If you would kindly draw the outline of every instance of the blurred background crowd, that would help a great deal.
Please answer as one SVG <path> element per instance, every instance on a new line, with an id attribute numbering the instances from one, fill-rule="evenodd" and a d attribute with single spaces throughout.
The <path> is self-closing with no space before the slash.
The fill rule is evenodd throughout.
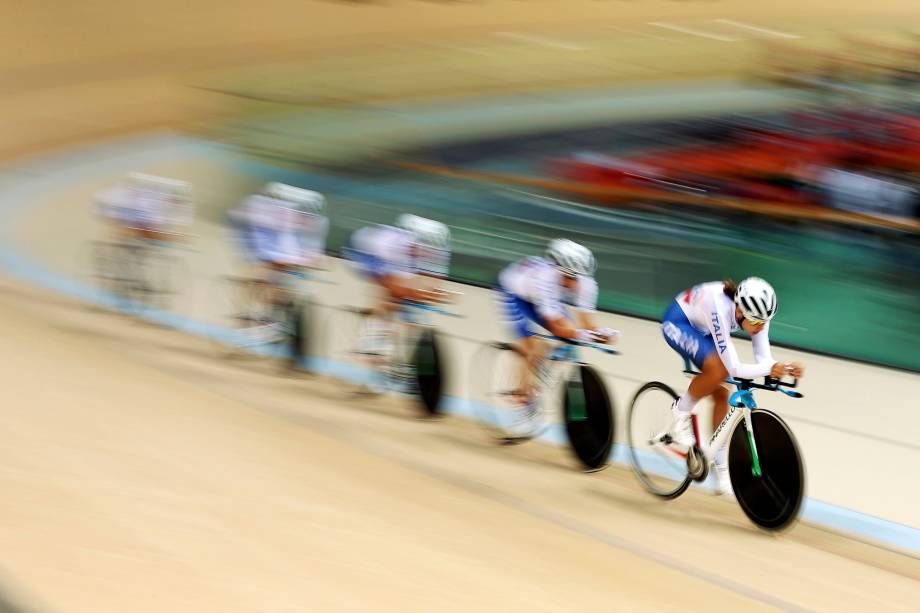
<path id="1" fill-rule="evenodd" d="M 202 219 L 219 223 L 246 197 L 273 181 L 318 192 L 326 198 L 330 225 L 327 248 L 336 253 L 354 230 L 369 223 L 389 223 L 402 211 L 440 219 L 450 224 L 454 240 L 451 277 L 488 285 L 505 263 L 541 250 L 547 239 L 564 232 L 597 253 L 602 308 L 656 319 L 677 288 L 701 279 L 755 273 L 774 280 L 788 300 L 774 335 L 777 342 L 910 369 L 920 368 L 913 346 L 920 335 L 920 248 L 918 244 L 918 92 L 915 65 L 920 42 L 910 28 L 891 27 L 905 8 L 895 1 L 870 17 L 842 6 L 833 16 L 817 8 L 783 6 L 777 13 L 744 1 L 734 8 L 746 19 L 727 19 L 722 6 L 621 6 L 616 20 L 585 23 L 582 1 L 565 16 L 535 4 L 516 30 L 492 25 L 504 2 L 491 3 L 484 12 L 436 3 L 385 7 L 372 3 L 310 3 L 315 30 L 310 36 L 281 10 L 255 23 L 237 19 L 243 7 L 234 2 L 221 12 L 199 7 L 189 21 L 212 20 L 213 28 L 188 33 L 150 9 L 128 14 L 101 1 L 93 8 L 125 26 L 107 33 L 102 20 L 88 20 L 82 32 L 95 41 L 94 28 L 118 39 L 78 45 L 66 12 L 40 18 L 41 9 L 18 9 L 47 43 L 7 72 L 16 93 L 3 99 L 8 155 L 85 137 L 168 126 L 224 144 L 231 152 L 222 178 L 193 186 Z M 72 100 L 67 116 L 46 109 L 64 96 Z M 372 11 L 376 19 L 348 20 L 357 11 Z"/>

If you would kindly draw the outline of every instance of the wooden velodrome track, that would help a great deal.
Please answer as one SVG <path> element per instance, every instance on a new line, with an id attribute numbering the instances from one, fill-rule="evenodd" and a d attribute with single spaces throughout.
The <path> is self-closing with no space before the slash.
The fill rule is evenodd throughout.
<path id="1" fill-rule="evenodd" d="M 11 608 L 40 611 L 571 610 L 588 607 L 618 610 L 770 608 L 824 610 L 914 610 L 920 594 L 920 561 L 803 525 L 777 539 L 752 530 L 736 507 L 693 491 L 677 504 L 665 505 L 646 496 L 622 467 L 589 476 L 576 473 L 564 451 L 536 444 L 512 450 L 489 446 L 476 427 L 456 419 L 420 422 L 403 400 L 353 400 L 333 380 L 279 377 L 267 364 L 220 362 L 207 341 L 87 308 L 79 303 L 4 277 L 0 289 L 7 403 L 0 438 L 0 579 Z M 175 69 L 204 70 L 215 62 L 249 61 L 230 52 L 240 41 L 283 40 L 305 45 L 305 23 L 282 18 L 240 19 L 245 3 L 221 3 L 222 10 L 176 8 L 182 19 L 170 20 L 171 3 L 157 5 L 154 36 L 138 13 L 128 33 L 101 28 L 112 7 L 107 2 L 83 3 L 80 9 L 46 3 L 43 10 L 22 8 L 17 25 L 2 22 L 5 45 L 17 40 L 27 56 L 4 54 L 8 75 L 43 74 L 20 88 L 3 81 L 4 151 L 10 156 L 63 142 L 171 123 L 195 111 L 194 96 L 176 85 Z M 386 36 L 410 25 L 399 11 L 411 4 L 415 27 L 437 29 L 448 6 L 393 2 L 393 22 L 360 25 L 353 18 L 346 26 Z M 669 17 L 691 10 L 731 17 L 751 16 L 753 3 L 685 5 L 651 3 L 642 9 L 612 2 L 607 10 L 638 21 L 667 6 Z M 495 29 L 519 20 L 507 2 L 484 2 L 454 27 Z M 263 5 L 329 26 L 350 5 L 278 2 Z M 85 228 L 47 224 L 34 245 L 37 256 Z M 527 19 L 539 25 L 559 18 L 544 3 L 534 3 Z M 92 78 L 75 79 L 67 64 L 99 68 Z M 154 105 L 136 87 L 152 84 L 162 95 Z M 571 2 L 573 22 L 590 17 L 581 2 Z M 82 207 L 84 202 L 61 193 L 60 205 Z"/>

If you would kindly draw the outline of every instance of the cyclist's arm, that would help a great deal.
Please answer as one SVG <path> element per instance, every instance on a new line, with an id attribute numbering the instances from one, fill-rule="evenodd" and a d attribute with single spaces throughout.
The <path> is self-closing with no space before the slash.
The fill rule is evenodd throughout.
<path id="1" fill-rule="evenodd" d="M 591 330 L 595 330 L 598 328 L 594 316 L 596 312 L 596 307 L 598 292 L 598 286 L 595 279 L 588 277 L 580 277 L 576 298 L 576 323 L 580 329 Z"/>
<path id="2" fill-rule="evenodd" d="M 544 272 L 535 278 L 537 299 L 535 304 L 535 308 L 545 322 L 550 333 L 558 338 L 573 339 L 577 337 L 577 331 L 562 304 L 558 280 L 554 274 Z"/>
<path id="3" fill-rule="evenodd" d="M 549 332 L 555 337 L 567 339 L 574 339 L 577 335 L 577 329 L 571 325 L 571 320 L 564 316 L 560 317 L 554 318 L 545 318 Z"/>
<path id="4" fill-rule="evenodd" d="M 736 378 L 752 379 L 769 375 L 774 361 L 759 361 L 754 364 L 746 364 L 741 362 L 730 335 L 731 331 L 730 322 L 717 307 L 717 302 L 710 297 L 706 297 L 709 315 L 707 322 L 708 329 L 720 358 L 729 376 Z"/>
<path id="5" fill-rule="evenodd" d="M 755 360 L 758 363 L 768 362 L 772 365 L 775 361 L 772 356 L 769 338 L 769 334 L 770 322 L 767 322 L 762 330 L 752 337 L 752 342 Z"/>
<path id="6" fill-rule="evenodd" d="M 415 278 L 411 275 L 405 275 L 397 273 L 384 274 L 380 278 L 380 283 L 384 288 L 392 299 L 397 300 L 406 300 L 424 302 L 440 299 L 442 293 L 437 290 L 426 287 L 415 287 L 410 282 Z"/>

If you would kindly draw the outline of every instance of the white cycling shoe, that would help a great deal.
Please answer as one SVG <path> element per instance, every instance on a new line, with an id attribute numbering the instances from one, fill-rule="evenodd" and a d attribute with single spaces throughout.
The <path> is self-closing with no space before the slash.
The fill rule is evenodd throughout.
<path id="1" fill-rule="evenodd" d="M 717 459 L 713 461 L 713 466 L 717 482 L 716 485 L 715 494 L 729 499 L 734 498 L 734 494 L 729 472 L 727 458 L 722 450 L 716 457 Z"/>
<path id="2" fill-rule="evenodd" d="M 672 439 L 672 444 L 676 444 L 688 448 L 692 447 L 696 444 L 696 440 L 693 429 L 691 413 L 686 411 L 682 411 L 677 408 L 677 401 L 675 400 L 671 407 L 673 418 L 670 434 Z"/>
<path id="3" fill-rule="evenodd" d="M 542 416 L 536 399 L 527 402 L 526 404 L 515 410 L 513 420 L 508 430 L 511 435 L 516 438 L 531 438 L 539 429 L 541 424 Z"/>

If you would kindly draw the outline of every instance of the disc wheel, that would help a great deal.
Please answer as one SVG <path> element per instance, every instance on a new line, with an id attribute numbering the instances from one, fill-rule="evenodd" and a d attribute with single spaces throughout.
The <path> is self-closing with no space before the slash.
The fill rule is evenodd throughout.
<path id="1" fill-rule="evenodd" d="M 582 365 L 573 371 L 563 388 L 563 417 L 571 449 L 585 471 L 595 471 L 606 467 L 610 457 L 614 434 L 614 414 L 611 400 L 606 387 L 599 373 L 593 367 Z"/>
<path id="2" fill-rule="evenodd" d="M 309 300 L 294 298 L 279 308 L 286 347 L 284 351 L 285 355 L 284 366 L 289 369 L 298 369 L 307 368 L 312 369 L 312 355 L 311 346 L 312 340 L 310 323 L 313 309 Z"/>
<path id="3" fill-rule="evenodd" d="M 682 453 L 671 445 L 669 433 L 673 419 L 670 405 L 679 397 L 668 385 L 658 382 L 649 382 L 639 389 L 632 400 L 628 415 L 627 432 L 631 462 L 638 479 L 649 492 L 657 496 L 668 499 L 676 498 L 690 486 L 686 454 Z"/>
<path id="4" fill-rule="evenodd" d="M 436 415 L 440 413 L 440 404 L 444 387 L 443 375 L 446 369 L 443 360 L 445 355 L 440 349 L 440 342 L 434 330 L 426 327 L 418 336 L 412 360 L 420 404 L 428 415 Z"/>
<path id="5" fill-rule="evenodd" d="M 782 530 L 790 525 L 797 519 L 804 496 L 805 482 L 804 463 L 794 435 L 783 420 L 773 412 L 763 409 L 756 409 L 751 412 L 754 439 L 761 471 L 760 477 L 754 474 L 753 457 L 747 431 L 741 420 L 735 427 L 730 440 L 728 455 L 730 477 L 735 496 L 743 511 L 753 523 L 766 530 L 773 531 Z"/>

